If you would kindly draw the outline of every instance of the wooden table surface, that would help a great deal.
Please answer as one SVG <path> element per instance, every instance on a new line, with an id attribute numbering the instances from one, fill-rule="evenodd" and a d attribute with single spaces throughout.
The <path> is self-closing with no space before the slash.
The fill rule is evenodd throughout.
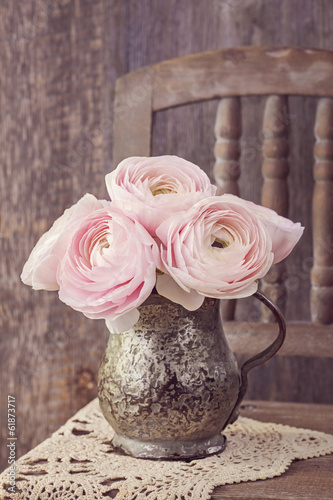
<path id="1" fill-rule="evenodd" d="M 220 499 L 263 500 L 273 499 L 278 500 L 333 500 L 333 454 L 317 458 L 294 461 L 283 475 L 275 478 L 263 481 L 249 482 L 231 485 L 220 486 L 215 489 L 211 499 L 216 500 Z M 323 405 L 254 401 L 245 401 L 241 410 L 241 415 L 247 417 L 256 419 L 265 422 L 274 422 L 293 426 L 306 428 L 333 434 L 333 405 Z"/>

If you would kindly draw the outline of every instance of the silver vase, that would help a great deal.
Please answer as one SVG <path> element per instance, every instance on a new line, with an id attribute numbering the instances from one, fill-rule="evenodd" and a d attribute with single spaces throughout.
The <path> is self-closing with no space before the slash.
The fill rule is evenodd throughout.
<path id="1" fill-rule="evenodd" d="M 140 320 L 131 330 L 118 334 L 111 334 L 99 369 L 98 392 L 102 412 L 114 430 L 113 445 L 130 455 L 141 458 L 169 459 L 202 457 L 221 452 L 225 445 L 225 439 L 221 432 L 227 424 L 235 420 L 238 414 L 237 410 L 246 390 L 248 369 L 271 357 L 283 341 L 284 333 L 280 331 L 279 339 L 272 344 L 270 353 L 265 352 L 263 361 L 251 360 L 243 372 L 239 372 L 235 358 L 226 341 L 219 315 L 219 300 L 207 298 L 197 311 L 189 311 L 157 294 L 152 294 L 140 307 Z"/>

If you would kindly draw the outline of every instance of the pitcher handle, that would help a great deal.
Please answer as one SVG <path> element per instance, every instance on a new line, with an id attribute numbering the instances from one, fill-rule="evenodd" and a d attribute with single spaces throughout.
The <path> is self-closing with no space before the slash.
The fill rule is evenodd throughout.
<path id="1" fill-rule="evenodd" d="M 238 409 L 242 401 L 247 390 L 248 384 L 247 376 L 249 371 L 259 365 L 269 360 L 281 347 L 285 339 L 286 333 L 286 324 L 283 316 L 279 308 L 265 295 L 262 292 L 258 291 L 253 296 L 255 297 L 271 310 L 275 317 L 279 326 L 279 333 L 276 339 L 271 345 L 261 352 L 252 357 L 243 364 L 240 373 L 240 387 L 237 401 L 225 425 L 225 427 L 229 424 L 235 422 L 239 415 Z"/>

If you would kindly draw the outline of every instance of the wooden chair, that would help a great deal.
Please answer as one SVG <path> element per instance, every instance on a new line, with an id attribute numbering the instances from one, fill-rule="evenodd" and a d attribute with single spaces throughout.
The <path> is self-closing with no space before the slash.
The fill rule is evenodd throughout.
<path id="1" fill-rule="evenodd" d="M 319 96 L 315 121 L 314 170 L 315 185 L 313 195 L 313 251 L 314 263 L 311 273 L 311 309 L 312 323 L 295 323 L 288 325 L 287 340 L 279 353 L 290 360 L 312 357 L 319 360 L 317 365 L 327 373 L 331 372 L 331 387 L 333 382 L 331 369 L 333 327 L 333 224 L 333 51 L 295 48 L 267 47 L 240 47 L 196 54 L 169 60 L 128 73 L 117 80 L 114 107 L 114 136 L 113 159 L 115 167 L 122 159 L 131 156 L 149 156 L 151 152 L 151 138 L 153 113 L 164 109 L 205 100 L 220 99 L 215 125 L 216 138 L 214 175 L 220 194 L 227 193 L 239 194 L 238 181 L 241 171 L 239 163 L 240 154 L 241 114 L 240 97 L 251 95 L 267 95 L 263 121 L 262 205 L 273 209 L 281 215 L 288 216 L 288 130 L 286 117 L 287 95 Z M 225 326 L 231 346 L 241 359 L 248 355 L 249 344 L 255 352 L 262 350 L 269 342 L 268 337 L 276 332 L 276 325 L 267 323 L 272 319 L 263 312 L 264 323 L 242 323 L 234 321 L 234 301 L 224 301 L 223 317 L 227 322 Z M 261 289 L 283 308 L 286 300 L 286 290 L 283 280 L 286 265 L 282 262 L 272 268 L 261 284 Z M 294 371 L 289 365 L 289 372 L 273 363 L 269 379 L 274 379 L 277 370 L 286 374 L 285 383 Z M 261 372 L 259 367 L 257 373 L 257 381 L 260 386 L 262 375 L 268 371 Z M 293 400 L 293 391 L 282 395 L 283 399 Z M 303 364 L 301 371 L 312 371 Z"/>

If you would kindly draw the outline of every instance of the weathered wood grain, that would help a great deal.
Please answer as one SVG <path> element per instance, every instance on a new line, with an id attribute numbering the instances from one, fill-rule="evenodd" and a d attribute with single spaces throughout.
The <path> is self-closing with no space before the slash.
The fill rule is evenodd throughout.
<path id="1" fill-rule="evenodd" d="M 209 99 L 219 96 L 234 96 L 275 94 L 321 96 L 333 96 L 331 81 L 333 62 L 333 55 L 328 53 L 324 54 L 312 49 L 281 47 L 262 47 L 258 49 L 250 47 L 238 47 L 197 55 L 193 55 L 159 63 L 156 70 L 163 75 L 163 80 L 154 88 L 153 97 L 153 109 L 157 111 L 166 108 L 192 102 Z"/>
<path id="2" fill-rule="evenodd" d="M 69 2 L 65 0 L 53 1 L 2 2 L 0 20 L 1 33 L 0 55 L 3 67 L 0 75 L 1 167 L 0 179 L 1 227 L 1 265 L 0 404 L 1 444 L 7 439 L 7 395 L 16 396 L 17 457 L 41 441 L 78 409 L 96 395 L 96 382 L 97 368 L 105 345 L 105 328 L 102 322 L 93 322 L 60 303 L 56 293 L 37 292 L 20 283 L 20 274 L 24 263 L 37 240 L 65 210 L 88 191 L 100 198 L 104 197 L 103 135 L 104 134 L 102 93 L 104 82 L 103 43 L 102 39 L 103 7 L 101 2 Z M 5 465 L 7 452 L 6 447 L 0 446 L 1 468 Z"/>
<path id="3" fill-rule="evenodd" d="M 116 166 L 124 159 L 131 156 L 150 156 L 151 146 L 152 102 L 152 95 L 154 76 L 153 72 L 147 71 L 143 68 L 127 75 L 123 78 L 117 80 L 115 92 L 114 113 L 114 132 L 117 136 L 118 140 L 114 143 L 113 154 L 113 164 Z M 134 114 L 136 120 L 131 119 Z"/>
<path id="4" fill-rule="evenodd" d="M 157 111 L 172 107 L 220 97 L 276 94 L 333 97 L 333 91 L 331 81 L 331 77 L 333 69 L 333 53 L 314 49 L 266 46 L 268 47 L 238 47 L 206 52 L 168 60 L 139 70 L 139 75 L 144 71 L 159 76 L 152 79 L 150 84 L 152 96 L 152 110 Z M 119 86 L 130 78 L 142 79 L 139 77 L 126 75 L 120 78 Z M 124 96 L 128 97 L 135 92 L 132 87 L 127 87 L 127 96 L 124 89 Z"/>

